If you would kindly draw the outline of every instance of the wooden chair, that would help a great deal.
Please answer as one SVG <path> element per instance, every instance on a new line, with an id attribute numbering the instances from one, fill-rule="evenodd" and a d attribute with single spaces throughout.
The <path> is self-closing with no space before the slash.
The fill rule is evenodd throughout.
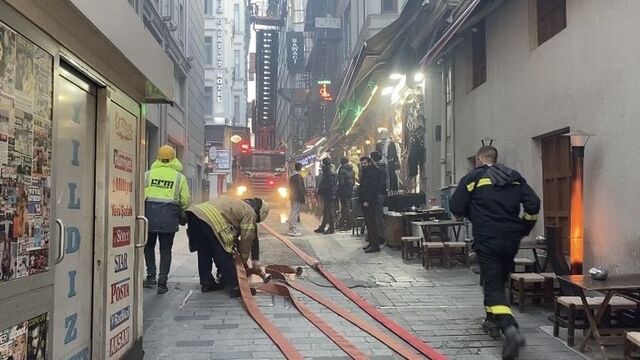
<path id="1" fill-rule="evenodd" d="M 365 232 L 366 225 L 361 205 L 358 200 L 358 198 L 353 198 L 351 199 L 353 223 L 352 224 L 352 235 L 358 235 L 359 230 L 359 235 L 363 235 Z"/>
<path id="2" fill-rule="evenodd" d="M 411 259 L 419 256 L 420 252 L 420 247 L 421 237 L 408 236 L 401 238 L 402 244 L 402 259 L 405 260 Z"/>
<path id="3" fill-rule="evenodd" d="M 554 328 L 553 333 L 555 337 L 559 337 L 559 327 L 567 327 L 567 344 L 572 347 L 575 343 L 575 329 L 585 329 L 589 327 L 584 314 L 585 309 L 579 296 L 561 296 L 556 298 L 554 313 Z M 638 304 L 621 296 L 614 296 L 610 299 L 608 312 L 610 316 L 610 311 L 632 310 L 637 309 Z M 605 297 L 587 297 L 588 309 L 585 310 L 594 312 L 602 303 Z M 567 316 L 562 318 L 561 313 L 563 309 L 567 309 Z"/>
<path id="4" fill-rule="evenodd" d="M 445 265 L 446 260 L 446 255 L 445 244 L 441 242 L 423 242 L 423 266 L 427 269 L 431 268 L 433 259 L 439 260 L 441 265 Z"/>
<path id="5" fill-rule="evenodd" d="M 636 357 L 631 355 L 633 351 L 636 347 L 640 347 L 640 332 L 625 332 L 624 339 L 624 355 L 623 360 L 631 360 Z"/>
<path id="6" fill-rule="evenodd" d="M 455 260 L 460 261 L 464 266 L 468 266 L 469 250 L 467 243 L 463 242 L 444 242 L 444 247 L 446 266 L 451 268 L 452 261 Z"/>
<path id="7" fill-rule="evenodd" d="M 533 273 L 511 273 L 509 280 L 509 303 L 514 305 L 514 297 L 517 298 L 517 303 L 521 312 L 524 312 L 526 299 L 532 299 L 536 301 L 548 299 L 548 286 L 552 286 L 549 280 L 539 274 Z"/>
<path id="8" fill-rule="evenodd" d="M 535 262 L 533 259 L 527 258 L 515 258 L 514 260 L 515 266 L 516 269 L 513 271 L 517 273 L 521 271 L 517 271 L 519 267 L 524 267 L 524 273 L 533 273 L 534 271 Z"/>

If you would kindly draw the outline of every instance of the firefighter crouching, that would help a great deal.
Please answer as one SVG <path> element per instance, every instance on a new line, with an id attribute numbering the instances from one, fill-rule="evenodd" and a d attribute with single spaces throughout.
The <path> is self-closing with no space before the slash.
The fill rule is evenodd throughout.
<path id="1" fill-rule="evenodd" d="M 258 255 L 257 224 L 268 216 L 269 206 L 266 202 L 258 198 L 242 200 L 226 196 L 192 206 L 186 210 L 188 226 L 187 232 L 189 239 L 190 251 L 198 251 L 198 268 L 202 292 L 206 292 L 228 288 L 232 297 L 239 297 L 239 293 L 236 269 L 234 262 L 234 252 L 238 253 L 246 267 L 249 268 L 248 262 L 250 255 L 252 259 L 251 267 L 258 268 Z M 222 280 L 217 283 L 212 274 L 212 266 L 214 262 Z"/>
<path id="2" fill-rule="evenodd" d="M 539 198 L 518 172 L 501 164 L 497 164 L 497 150 L 490 146 L 482 146 L 476 156 L 476 168 L 461 179 L 457 188 L 450 200 L 451 213 L 459 217 L 468 217 L 472 223 L 474 240 L 473 247 L 478 256 L 483 287 L 486 318 L 482 327 L 493 336 L 499 336 L 499 330 L 505 336 L 502 359 L 516 359 L 520 348 L 525 345 L 525 340 L 519 331 L 518 324 L 513 316 L 505 295 L 505 283 L 515 267 L 514 259 L 518 251 L 521 239 L 529 234 L 536 222 L 540 206 Z M 521 205 L 524 212 L 521 218 Z"/>
<path id="3" fill-rule="evenodd" d="M 157 160 L 152 164 L 151 169 L 145 173 L 145 214 L 149 220 L 148 241 L 144 249 L 145 261 L 147 269 L 147 277 L 144 282 L 144 287 L 154 287 L 156 283 L 155 245 L 159 237 L 160 247 L 160 269 L 157 280 L 157 294 L 163 294 L 167 292 L 167 279 L 171 264 L 171 252 L 175 235 L 184 216 L 184 211 L 190 204 L 190 193 L 186 178 L 182 173 L 182 165 L 176 157 L 175 149 L 168 145 L 164 145 L 157 151 Z"/>

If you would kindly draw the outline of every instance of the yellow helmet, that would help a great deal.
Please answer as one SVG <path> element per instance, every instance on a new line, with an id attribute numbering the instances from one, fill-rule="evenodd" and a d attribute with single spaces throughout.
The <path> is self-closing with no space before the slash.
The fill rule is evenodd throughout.
<path id="1" fill-rule="evenodd" d="M 172 160 L 176 158 L 176 152 L 174 148 L 172 146 L 168 145 L 163 145 L 158 149 L 157 154 L 157 159 L 160 160 Z"/>

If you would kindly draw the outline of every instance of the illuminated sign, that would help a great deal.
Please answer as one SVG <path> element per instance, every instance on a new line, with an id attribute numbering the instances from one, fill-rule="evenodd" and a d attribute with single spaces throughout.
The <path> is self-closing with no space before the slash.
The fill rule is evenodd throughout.
<path id="1" fill-rule="evenodd" d="M 333 99 L 330 91 L 329 84 L 325 83 L 319 85 L 319 94 L 322 101 L 328 102 L 333 101 Z"/>

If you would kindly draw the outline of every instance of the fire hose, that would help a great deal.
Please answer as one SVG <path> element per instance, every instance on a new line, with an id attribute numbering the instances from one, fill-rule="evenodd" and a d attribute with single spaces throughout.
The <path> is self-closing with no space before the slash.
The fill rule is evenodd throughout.
<path id="1" fill-rule="evenodd" d="M 295 268 L 285 265 L 269 265 L 263 270 L 245 268 L 241 260 L 236 256 L 236 264 L 242 300 L 247 310 L 252 317 L 274 342 L 287 359 L 302 359 L 301 355 L 279 330 L 262 314 L 252 297 L 252 289 L 249 285 L 247 273 L 254 274 L 260 276 L 265 284 L 258 289 L 265 292 L 284 296 L 290 299 L 299 312 L 327 336 L 353 359 L 367 359 L 365 355 L 352 344 L 338 333 L 291 294 L 290 289 L 299 291 L 377 339 L 406 359 L 414 359 L 419 358 L 419 354 L 398 342 L 388 335 L 372 325 L 354 315 L 348 310 L 334 302 L 321 296 L 305 286 L 290 280 L 292 274 L 300 275 L 302 271 L 301 267 Z M 266 231 L 273 235 L 305 262 L 321 274 L 337 289 L 353 302 L 390 331 L 429 359 L 434 360 L 445 360 L 445 356 L 429 346 L 416 336 L 378 310 L 326 270 L 318 260 L 303 252 L 288 239 L 282 236 L 265 224 L 261 224 Z M 269 281 L 276 278 L 277 282 Z"/>

